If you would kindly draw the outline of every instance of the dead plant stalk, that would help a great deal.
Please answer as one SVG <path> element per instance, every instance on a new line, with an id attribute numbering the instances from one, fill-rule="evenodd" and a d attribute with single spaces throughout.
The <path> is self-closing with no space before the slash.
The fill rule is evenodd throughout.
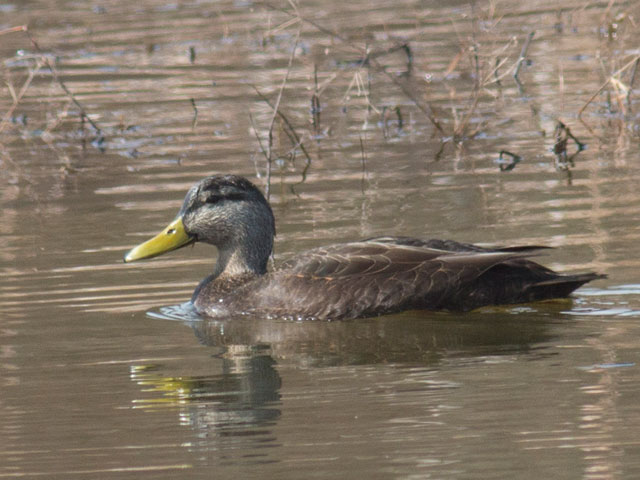
<path id="1" fill-rule="evenodd" d="M 581 123 L 591 130 L 586 123 L 582 118 L 582 114 L 583 114 L 585 110 L 602 91 L 610 84 L 611 84 L 614 89 L 618 89 L 622 83 L 619 78 L 620 74 L 632 66 L 635 65 L 638 60 L 640 60 L 640 55 L 635 56 L 628 62 L 622 67 L 612 74 L 606 80 L 598 89 L 587 101 L 582 107 L 579 111 L 577 116 Z"/>
<path id="2" fill-rule="evenodd" d="M 34 68 L 29 70 L 28 76 L 17 94 L 13 92 L 13 102 L 12 104 L 5 114 L 0 124 L 0 131 L 1 133 L 9 122 L 13 113 L 18 106 L 21 100 L 26 93 L 35 76 L 39 71 L 43 64 L 39 58 L 36 63 Z M 13 91 L 12 87 L 11 90 Z"/>
<path id="3" fill-rule="evenodd" d="M 267 183 L 265 189 L 267 200 L 269 200 L 270 194 L 271 172 L 273 157 L 273 131 L 276 118 L 278 115 L 281 99 L 289 77 L 292 68 L 293 60 L 295 57 L 297 47 L 301 31 L 300 27 L 297 32 L 291 53 L 289 57 L 287 69 L 281 84 L 276 101 L 272 109 L 272 114 L 269 126 L 268 133 L 267 156 Z"/>

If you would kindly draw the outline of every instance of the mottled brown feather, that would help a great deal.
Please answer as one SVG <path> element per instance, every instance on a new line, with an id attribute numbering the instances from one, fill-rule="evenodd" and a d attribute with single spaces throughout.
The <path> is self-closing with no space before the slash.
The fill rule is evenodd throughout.
<path id="1" fill-rule="evenodd" d="M 300 318 L 335 319 L 365 317 L 413 309 L 466 311 L 486 305 L 518 303 L 565 296 L 581 285 L 600 276 L 595 274 L 563 276 L 527 259 L 534 249 L 528 247 L 500 249 L 493 250 L 477 246 L 436 240 L 428 241 L 403 237 L 393 244 L 393 237 L 384 237 L 384 241 L 370 240 L 318 248 L 303 253 L 288 260 L 276 271 L 250 281 L 224 300 L 229 309 L 238 312 Z M 421 245 L 436 245 L 441 248 L 431 248 Z"/>

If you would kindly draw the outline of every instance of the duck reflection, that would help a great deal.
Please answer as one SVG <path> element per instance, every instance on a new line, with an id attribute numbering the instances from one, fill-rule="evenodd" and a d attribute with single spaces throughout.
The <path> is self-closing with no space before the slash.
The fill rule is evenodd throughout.
<path id="1" fill-rule="evenodd" d="M 168 407 L 179 409 L 179 423 L 194 429 L 197 440 L 187 446 L 209 450 L 213 447 L 218 449 L 230 444 L 228 437 L 240 436 L 245 439 L 253 438 L 261 444 L 269 434 L 268 428 L 280 415 L 279 405 L 281 380 L 275 368 L 275 360 L 263 350 L 259 349 L 236 349 L 232 355 L 213 356 L 209 364 L 193 366 L 180 366 L 198 374 L 181 376 L 170 376 L 165 373 L 170 366 L 154 364 L 131 367 L 131 379 L 142 387 L 143 398 L 134 401 L 135 407 L 151 410 Z"/>
<path id="2" fill-rule="evenodd" d="M 465 355 L 489 355 L 528 352 L 533 344 L 549 339 L 544 315 L 524 307 L 521 313 L 536 316 L 536 320 L 527 320 L 523 314 L 513 315 L 518 311 L 505 309 L 458 315 L 439 313 L 427 315 L 419 312 L 410 312 L 399 315 L 352 321 L 328 322 L 268 320 L 263 318 L 238 318 L 220 321 L 204 321 L 191 324 L 195 334 L 200 343 L 225 350 L 226 354 L 232 356 L 234 351 L 252 349 L 268 353 L 278 363 L 292 363 L 298 366 L 318 367 L 342 365 L 415 364 L 427 366 L 436 363 L 445 356 L 458 354 Z"/>
<path id="3" fill-rule="evenodd" d="M 547 318 L 558 318 L 549 311 L 566 307 L 564 302 L 553 302 L 544 313 L 519 306 L 519 310 L 497 309 L 456 316 L 442 313 L 429 315 L 413 312 L 388 317 L 336 322 L 290 321 L 243 317 L 212 321 L 185 320 L 185 324 L 192 328 L 198 341 L 210 349 L 209 362 L 202 362 L 202 357 L 198 355 L 196 365 L 181 361 L 179 368 L 188 371 L 191 375 L 167 376 L 167 366 L 149 365 L 132 368 L 132 379 L 144 387 L 145 399 L 136 401 L 136 407 L 153 408 L 164 405 L 178 406 L 180 422 L 193 429 L 198 440 L 192 445 L 209 451 L 250 447 L 250 441 L 262 447 L 277 443 L 270 430 L 281 415 L 281 375 L 325 367 L 363 365 L 393 368 L 407 365 L 434 368 L 445 358 L 524 354 L 537 350 L 536 345 L 550 339 Z M 163 315 L 176 317 L 176 312 L 164 309 Z"/>

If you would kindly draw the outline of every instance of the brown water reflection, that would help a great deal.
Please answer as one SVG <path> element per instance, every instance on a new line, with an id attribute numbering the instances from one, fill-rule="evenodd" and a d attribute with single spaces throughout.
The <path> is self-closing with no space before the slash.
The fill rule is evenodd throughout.
<path id="1" fill-rule="evenodd" d="M 638 45 L 638 3 L 465 2 L 306 2 L 297 7 L 305 21 L 292 19 L 292 5 L 221 1 L 8 1 L 0 2 L 0 246 L 0 478 L 211 478 L 328 478 L 637 478 L 640 473 L 637 405 L 640 357 L 638 257 L 639 193 L 637 88 L 626 98 Z M 578 291 L 572 301 L 487 310 L 460 316 L 410 313 L 355 322 L 319 323 L 242 319 L 211 323 L 194 321 L 179 306 L 211 268 L 215 251 L 202 245 L 139 265 L 121 264 L 122 253 L 172 219 L 188 187 L 209 173 L 245 174 L 264 187 L 268 170 L 255 133 L 266 147 L 273 111 L 259 95 L 274 103 L 289 69 L 280 105 L 309 158 L 281 117 L 274 122 L 270 195 L 277 221 L 276 260 L 318 245 L 390 233 L 497 244 L 545 244 L 558 247 L 539 261 L 562 271 L 596 270 L 610 277 Z M 553 148 L 559 119 L 588 147 L 570 160 Z M 518 85 L 511 76 L 526 38 L 535 29 Z M 523 158 L 505 172 L 497 160 L 504 149 Z M 60 85 L 60 79 L 101 131 L 95 132 Z M 42 49 L 38 52 L 25 33 L 6 29 L 25 24 Z"/>

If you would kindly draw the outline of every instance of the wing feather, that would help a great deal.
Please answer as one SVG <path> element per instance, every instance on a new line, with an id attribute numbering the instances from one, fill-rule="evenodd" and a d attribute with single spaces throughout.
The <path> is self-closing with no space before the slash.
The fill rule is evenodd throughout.
<path id="1" fill-rule="evenodd" d="M 314 249 L 292 258 L 279 269 L 265 278 L 264 286 L 254 290 L 259 297 L 255 302 L 257 310 L 268 307 L 272 311 L 283 313 L 287 311 L 303 312 L 302 316 L 324 318 L 356 317 L 414 308 L 441 309 L 450 304 L 455 296 L 485 272 L 498 264 L 519 259 L 530 255 L 530 251 L 494 251 L 487 249 L 476 250 L 462 247 L 446 250 L 424 246 L 425 241 L 391 241 L 391 237 L 384 237 L 383 242 L 376 239 Z"/>

